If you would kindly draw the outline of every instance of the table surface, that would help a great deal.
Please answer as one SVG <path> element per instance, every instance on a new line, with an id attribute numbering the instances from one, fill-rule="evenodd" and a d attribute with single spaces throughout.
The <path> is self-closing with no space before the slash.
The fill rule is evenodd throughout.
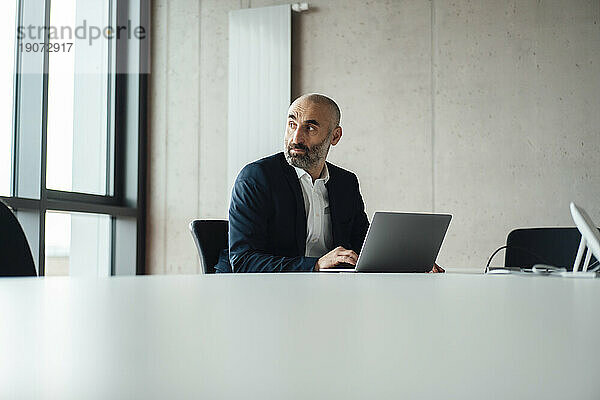
<path id="1" fill-rule="evenodd" d="M 396 399 L 400 398 L 525 399 L 600 398 L 600 381 L 595 377 L 600 368 L 600 352 L 595 342 L 600 328 L 600 280 L 546 277 L 445 274 L 234 274 L 217 276 L 159 276 L 89 279 L 64 278 L 0 279 L 0 398 L 87 398 L 326 399 Z"/>

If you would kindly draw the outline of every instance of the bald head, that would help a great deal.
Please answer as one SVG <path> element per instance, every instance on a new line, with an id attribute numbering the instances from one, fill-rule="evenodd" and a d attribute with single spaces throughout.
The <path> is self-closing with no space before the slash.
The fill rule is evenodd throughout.
<path id="1" fill-rule="evenodd" d="M 284 153 L 289 164 L 295 167 L 303 169 L 309 172 L 313 180 L 317 179 L 323 169 L 330 146 L 335 146 L 342 137 L 342 129 L 339 125 L 340 121 L 340 110 L 336 103 L 327 96 L 312 93 L 304 95 L 296 99 L 289 107 L 284 142 Z"/>
<path id="2" fill-rule="evenodd" d="M 335 101 L 328 97 L 324 95 L 316 93 L 311 93 L 309 94 L 305 94 L 299 97 L 291 104 L 290 109 L 297 105 L 309 103 L 314 104 L 325 107 L 330 117 L 330 123 L 329 132 L 338 126 L 339 126 L 341 118 L 341 112 L 338 106 Z"/>

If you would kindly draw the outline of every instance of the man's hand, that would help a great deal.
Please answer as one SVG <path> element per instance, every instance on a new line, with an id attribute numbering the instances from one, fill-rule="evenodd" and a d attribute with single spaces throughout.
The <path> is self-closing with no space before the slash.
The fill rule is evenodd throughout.
<path id="1" fill-rule="evenodd" d="M 442 267 L 438 266 L 435 262 L 434 265 L 432 269 L 427 273 L 444 273 L 445 271 Z"/>
<path id="2" fill-rule="evenodd" d="M 356 265 L 358 257 L 356 253 L 351 250 L 347 250 L 343 247 L 339 246 L 323 256 L 318 260 L 315 266 L 315 272 L 323 269 L 332 268 L 338 265 L 343 263 L 347 263 L 352 265 Z"/>

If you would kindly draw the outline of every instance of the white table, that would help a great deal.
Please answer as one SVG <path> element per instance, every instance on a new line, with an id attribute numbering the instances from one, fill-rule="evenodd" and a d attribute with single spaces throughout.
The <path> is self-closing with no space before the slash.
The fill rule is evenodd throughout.
<path id="1" fill-rule="evenodd" d="M 465 275 L 278 274 L 274 275 L 185 276 L 153 276 L 91 280 L 63 278 L 0 280 L 0 398 L 31 398 L 114 399 L 118 398 L 291 399 L 533 399 L 600 399 L 600 352 L 595 339 L 600 331 L 600 280 L 582 280 L 541 277 Z"/>

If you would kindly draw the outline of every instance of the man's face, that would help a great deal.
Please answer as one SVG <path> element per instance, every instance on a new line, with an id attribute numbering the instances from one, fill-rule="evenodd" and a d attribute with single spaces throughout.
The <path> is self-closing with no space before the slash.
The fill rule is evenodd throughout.
<path id="1" fill-rule="evenodd" d="M 284 144 L 284 152 L 287 162 L 293 166 L 307 170 L 313 168 L 326 158 L 331 142 L 333 130 L 330 111 L 328 107 L 308 101 L 303 101 L 291 104 L 288 114 Z"/>

